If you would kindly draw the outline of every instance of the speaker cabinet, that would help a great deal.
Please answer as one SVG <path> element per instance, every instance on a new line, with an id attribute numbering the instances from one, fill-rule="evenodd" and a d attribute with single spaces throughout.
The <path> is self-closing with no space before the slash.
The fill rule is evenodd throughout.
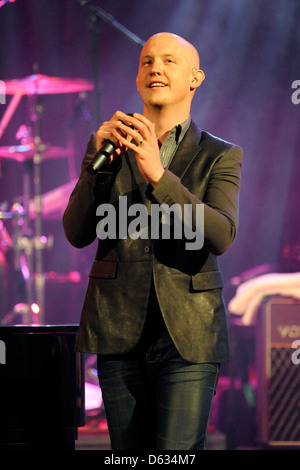
<path id="1" fill-rule="evenodd" d="M 297 348 L 300 343 L 300 301 L 287 297 L 273 296 L 266 299 L 260 310 L 257 327 L 257 366 L 258 376 L 257 399 L 257 422 L 260 445 L 266 448 L 300 448 L 300 352 Z"/>

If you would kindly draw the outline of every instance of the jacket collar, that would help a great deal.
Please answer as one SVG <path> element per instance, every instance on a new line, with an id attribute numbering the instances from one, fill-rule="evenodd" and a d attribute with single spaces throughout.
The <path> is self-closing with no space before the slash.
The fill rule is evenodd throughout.
<path id="1" fill-rule="evenodd" d="M 202 131 L 196 126 L 196 124 L 192 121 L 190 126 L 184 137 L 173 158 L 169 166 L 169 170 L 181 179 L 198 153 L 200 152 L 202 145 L 200 144 Z"/>

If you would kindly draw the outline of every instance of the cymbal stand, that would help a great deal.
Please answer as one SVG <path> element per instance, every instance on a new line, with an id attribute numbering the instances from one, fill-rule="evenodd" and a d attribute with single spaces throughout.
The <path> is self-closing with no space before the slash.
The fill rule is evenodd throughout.
<path id="1" fill-rule="evenodd" d="M 42 220 L 41 175 L 41 167 L 44 157 L 40 134 L 40 118 L 43 111 L 42 107 L 38 102 L 37 94 L 35 95 L 34 111 L 32 118 L 34 125 L 34 139 L 35 151 L 33 159 L 34 169 L 34 190 L 35 220 L 35 233 L 34 240 L 35 262 L 35 286 L 36 302 L 39 308 L 39 323 L 43 323 L 45 312 L 45 282 L 43 268 L 43 250 L 46 244 L 46 239 L 43 235 L 42 230 Z"/>
<path id="2" fill-rule="evenodd" d="M 43 110 L 42 106 L 38 102 L 37 95 L 32 95 L 33 103 L 30 117 L 33 128 L 33 135 L 34 151 L 33 160 L 25 161 L 25 170 L 23 186 L 23 206 L 15 204 L 14 210 L 15 214 L 15 232 L 14 236 L 15 260 L 15 266 L 16 270 L 21 271 L 26 285 L 26 303 L 22 305 L 23 323 L 38 323 L 43 324 L 45 319 L 45 279 L 43 267 L 43 250 L 52 244 L 52 238 L 43 236 L 42 223 L 42 204 L 41 181 L 41 165 L 44 159 L 44 154 L 45 146 L 42 144 L 40 134 L 40 117 Z M 29 212 L 32 176 L 34 187 L 34 197 L 33 199 L 35 210 L 34 228 L 30 227 L 30 216 Z M 21 222 L 23 226 L 21 231 Z"/>
<path id="3" fill-rule="evenodd" d="M 5 324 L 10 324 L 16 317 L 21 315 L 21 323 L 29 324 L 32 323 L 32 306 L 34 301 L 33 266 L 33 249 L 32 234 L 30 224 L 29 214 L 26 208 L 28 207 L 30 198 L 30 183 L 32 179 L 32 161 L 25 161 L 25 170 L 23 174 L 23 195 L 21 199 L 14 202 L 8 215 L 8 218 L 12 219 L 13 228 L 12 241 L 11 246 L 14 252 L 13 264 L 15 284 L 18 286 L 17 293 L 20 298 L 18 303 L 9 311 L 2 321 Z"/>

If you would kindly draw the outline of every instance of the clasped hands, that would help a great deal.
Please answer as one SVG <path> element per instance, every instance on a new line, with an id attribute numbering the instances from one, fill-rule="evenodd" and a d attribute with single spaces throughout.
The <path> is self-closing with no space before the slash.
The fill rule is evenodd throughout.
<path id="1" fill-rule="evenodd" d="M 99 128 L 96 134 L 97 142 L 97 152 L 101 147 L 106 139 L 111 140 L 117 147 L 110 160 L 110 163 L 124 153 L 129 149 L 134 152 L 139 170 L 142 175 L 154 188 L 164 173 L 164 169 L 161 162 L 160 157 L 158 142 L 155 130 L 155 124 L 151 122 L 141 114 L 136 113 L 132 116 L 118 110 L 109 121 L 104 122 Z"/>

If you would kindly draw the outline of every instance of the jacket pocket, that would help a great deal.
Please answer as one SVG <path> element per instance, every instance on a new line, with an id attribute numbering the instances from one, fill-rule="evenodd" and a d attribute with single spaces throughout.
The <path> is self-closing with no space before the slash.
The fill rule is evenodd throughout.
<path id="1" fill-rule="evenodd" d="M 192 276 L 191 281 L 192 291 L 203 291 L 210 290 L 218 288 L 222 288 L 224 285 L 224 283 L 222 275 L 220 271 L 210 271 L 212 272 L 207 272 L 199 273 L 195 275 Z"/>
<path id="2" fill-rule="evenodd" d="M 117 268 L 118 262 L 115 260 L 111 260 L 107 261 L 103 260 L 95 260 L 90 271 L 89 276 L 91 278 L 102 278 L 113 279 L 117 277 Z"/>

